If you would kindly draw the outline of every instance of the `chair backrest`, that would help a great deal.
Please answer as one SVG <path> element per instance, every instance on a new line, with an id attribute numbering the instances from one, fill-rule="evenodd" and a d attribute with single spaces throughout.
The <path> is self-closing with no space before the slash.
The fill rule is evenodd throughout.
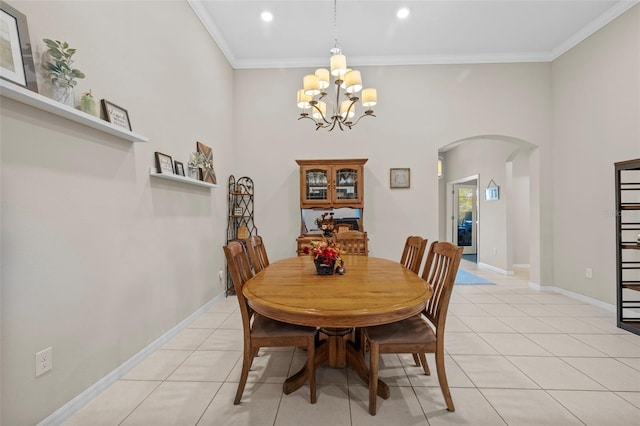
<path id="1" fill-rule="evenodd" d="M 339 244 L 340 248 L 345 254 L 354 255 L 368 256 L 368 237 L 366 232 L 355 231 L 345 231 L 338 233 L 336 233 L 334 237 L 337 244 Z"/>
<path id="2" fill-rule="evenodd" d="M 415 273 L 419 274 L 420 269 L 426 248 L 428 240 L 418 236 L 409 236 L 406 240 L 400 263 Z"/>
<path id="3" fill-rule="evenodd" d="M 223 246 L 223 248 L 227 262 L 229 272 L 240 307 L 245 338 L 249 338 L 251 319 L 253 315 L 253 311 L 249 306 L 246 299 L 243 294 L 242 290 L 244 285 L 253 275 L 247 254 L 243 244 L 238 241 L 230 241 L 227 246 Z"/>
<path id="4" fill-rule="evenodd" d="M 249 252 L 254 271 L 256 273 L 260 272 L 263 269 L 269 265 L 269 262 L 266 250 L 261 236 L 255 236 L 249 237 L 248 243 L 250 252 Z"/>
<path id="5" fill-rule="evenodd" d="M 443 333 L 447 314 L 448 306 L 462 254 L 463 248 L 455 245 L 449 242 L 436 242 L 431 243 L 428 253 L 422 277 L 432 289 L 433 294 L 427 303 L 423 314 L 433 323 L 436 328 L 436 335 Z"/>

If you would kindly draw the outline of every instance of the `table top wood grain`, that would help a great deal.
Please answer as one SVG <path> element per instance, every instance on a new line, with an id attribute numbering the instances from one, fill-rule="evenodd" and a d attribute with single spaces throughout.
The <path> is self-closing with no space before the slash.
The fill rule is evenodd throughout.
<path id="1" fill-rule="evenodd" d="M 326 276 L 318 275 L 311 257 L 303 256 L 280 260 L 271 264 L 247 282 L 244 287 L 243 293 L 252 309 L 261 314 L 276 320 L 308 326 L 345 328 L 375 325 L 393 322 L 409 317 L 420 312 L 431 295 L 431 290 L 419 276 L 407 269 L 398 262 L 386 259 L 364 256 L 344 256 L 346 274 L 342 275 L 335 274 Z"/>

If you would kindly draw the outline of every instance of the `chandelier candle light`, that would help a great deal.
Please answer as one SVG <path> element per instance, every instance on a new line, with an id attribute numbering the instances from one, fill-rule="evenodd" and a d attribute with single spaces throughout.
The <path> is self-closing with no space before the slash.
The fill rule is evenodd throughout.
<path id="1" fill-rule="evenodd" d="M 346 58 L 338 46 L 337 37 L 336 0 L 334 0 L 334 47 L 329 51 L 332 55 L 330 59 L 330 71 L 324 68 L 317 69 L 314 74 L 303 76 L 303 88 L 297 91 L 297 106 L 303 110 L 298 119 L 307 118 L 315 122 L 316 130 L 324 128 L 331 132 L 337 125 L 340 130 L 350 129 L 357 124 L 363 116 L 374 116 L 372 108 L 377 102 L 377 92 L 375 88 L 363 88 L 361 75 L 360 71 L 348 69 Z M 323 99 L 328 95 L 325 91 L 330 85 L 330 75 L 335 78 L 335 102 L 332 106 L 332 112 L 330 116 L 327 115 L 327 104 Z M 355 104 L 360 99 L 358 95 L 361 91 L 361 104 L 367 109 L 354 121 L 356 110 Z"/>

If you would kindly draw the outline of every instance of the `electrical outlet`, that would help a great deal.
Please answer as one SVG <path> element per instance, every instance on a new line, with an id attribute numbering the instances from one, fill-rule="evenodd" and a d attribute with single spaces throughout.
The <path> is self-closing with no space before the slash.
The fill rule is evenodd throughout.
<path id="1" fill-rule="evenodd" d="M 36 377 L 40 376 L 48 371 L 52 370 L 53 366 L 52 351 L 52 347 L 49 347 L 35 354 L 35 373 Z"/>
<path id="2" fill-rule="evenodd" d="M 220 281 L 222 281 L 224 277 L 224 273 L 222 269 L 218 271 L 218 276 Z"/>
<path id="3" fill-rule="evenodd" d="M 585 274 L 586 278 L 590 278 L 591 279 L 593 277 L 592 268 L 586 268 L 586 270 Z"/>

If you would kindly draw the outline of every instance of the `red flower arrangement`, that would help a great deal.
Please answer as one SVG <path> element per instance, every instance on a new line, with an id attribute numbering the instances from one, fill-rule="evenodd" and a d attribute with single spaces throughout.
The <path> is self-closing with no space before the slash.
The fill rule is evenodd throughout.
<path id="1" fill-rule="evenodd" d="M 311 241 L 311 248 L 307 247 L 304 247 L 303 252 L 312 256 L 314 260 L 318 260 L 325 265 L 329 265 L 337 261 L 341 260 L 340 256 L 341 252 L 334 242 L 323 238 L 323 240 L 315 241 Z"/>

